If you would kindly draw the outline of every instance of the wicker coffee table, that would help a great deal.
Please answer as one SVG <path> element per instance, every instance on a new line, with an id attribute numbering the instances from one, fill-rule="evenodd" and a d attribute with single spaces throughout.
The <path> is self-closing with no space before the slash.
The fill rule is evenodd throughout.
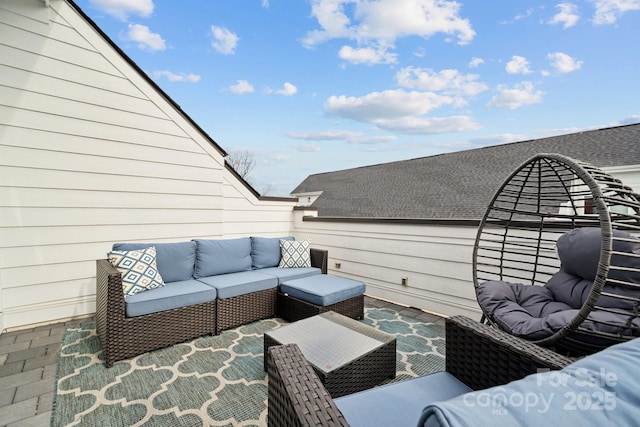
<path id="1" fill-rule="evenodd" d="M 284 344 L 297 344 L 305 357 L 314 369 L 330 394 L 334 398 L 370 388 L 389 378 L 394 378 L 396 371 L 396 341 L 395 337 L 343 315 L 331 311 L 301 320 L 264 334 L 265 366 L 267 350 L 270 346 Z"/>

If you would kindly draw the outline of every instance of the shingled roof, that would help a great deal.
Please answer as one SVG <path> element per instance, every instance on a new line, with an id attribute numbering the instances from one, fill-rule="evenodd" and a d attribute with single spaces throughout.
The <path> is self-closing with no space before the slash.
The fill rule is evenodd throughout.
<path id="1" fill-rule="evenodd" d="M 310 175 L 290 193 L 294 195 L 304 193 L 323 192 L 311 206 L 318 208 L 318 217 L 446 219 L 478 219 L 482 217 L 491 198 L 502 183 L 515 169 L 534 155 L 540 153 L 557 153 L 601 167 L 632 165 L 640 165 L 640 123 L 481 148 L 319 174 Z"/>

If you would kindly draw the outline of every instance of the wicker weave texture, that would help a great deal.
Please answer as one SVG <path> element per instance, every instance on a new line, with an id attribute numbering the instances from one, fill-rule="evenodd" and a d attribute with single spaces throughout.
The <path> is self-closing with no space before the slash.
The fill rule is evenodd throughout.
<path id="1" fill-rule="evenodd" d="M 359 295 L 337 303 L 327 306 L 319 306 L 284 294 L 278 291 L 277 300 L 277 316 L 292 322 L 313 316 L 325 312 L 332 311 L 354 319 L 362 319 L 364 316 L 364 295 Z"/>
<path id="2" fill-rule="evenodd" d="M 324 426 L 349 426 L 346 421 L 317 375 L 305 359 L 297 345 L 293 344 L 270 347 L 267 354 L 268 366 L 268 426 L 275 427 Z"/>
<path id="3" fill-rule="evenodd" d="M 125 304 L 120 273 L 106 259 L 96 261 L 97 277 L 96 325 L 99 337 L 104 350 L 105 365 L 110 368 L 117 361 L 129 358 L 156 349 L 205 335 L 216 333 L 216 305 L 215 301 L 129 318 L 125 314 Z"/>
<path id="4" fill-rule="evenodd" d="M 474 390 L 479 390 L 505 384 L 542 370 L 553 370 L 560 369 L 573 362 L 573 359 L 561 355 L 555 352 L 532 343 L 513 336 L 493 327 L 479 323 L 463 316 L 454 316 L 446 320 L 446 370 Z"/>
<path id="5" fill-rule="evenodd" d="M 387 343 L 372 352 L 363 356 L 340 368 L 329 372 L 324 372 L 319 369 L 312 367 L 320 381 L 333 398 L 335 398 L 371 388 L 379 384 L 386 379 L 395 377 L 396 362 L 396 342 L 395 341 Z M 266 356 L 269 349 L 273 347 L 279 347 L 281 343 L 278 342 L 266 334 L 264 336 L 265 360 L 265 364 L 269 363 Z M 264 368 L 268 371 L 268 365 Z"/>
<path id="6" fill-rule="evenodd" d="M 391 335 L 382 332 L 372 327 L 332 312 L 324 314 L 320 317 L 296 323 L 275 331 L 264 333 L 265 366 L 267 362 L 267 352 L 270 347 L 293 342 L 312 352 L 307 356 L 321 381 L 334 398 L 370 388 L 389 378 L 394 378 L 396 373 L 396 339 Z M 349 344 L 361 337 L 370 343 L 362 345 L 369 347 L 347 350 Z M 328 363 L 326 355 L 340 354 L 341 358 L 334 358 Z M 310 348 L 302 343 L 310 339 L 315 343 Z M 312 361 L 331 367 L 322 369 L 314 365 Z M 339 359 L 347 362 L 339 366 L 333 364 Z M 344 350 L 339 343 L 345 340 Z"/>
<path id="7" fill-rule="evenodd" d="M 524 163 L 507 178 L 490 203 L 478 230 L 473 257 L 473 274 L 475 288 L 487 281 L 499 281 L 543 286 L 561 266 L 555 252 L 556 241 L 563 234 L 572 229 L 582 227 L 598 227 L 601 231 L 601 250 L 597 273 L 588 298 L 568 325 L 551 336 L 537 341 L 540 344 L 568 349 L 576 353 L 588 354 L 618 342 L 640 336 L 640 328 L 637 319 L 640 312 L 640 283 L 626 282 L 612 278 L 610 272 L 625 270 L 640 278 L 640 268 L 629 268 L 637 254 L 616 252 L 612 250 L 614 243 L 626 240 L 613 235 L 613 229 L 640 235 L 640 196 L 617 179 L 592 165 L 557 154 L 538 154 Z M 621 317 L 614 325 L 591 313 L 597 310 L 614 312 Z M 603 294 L 618 301 L 615 311 L 599 305 Z M 584 328 L 587 323 L 596 327 Z M 487 315 L 489 323 L 494 321 Z"/>
<path id="8" fill-rule="evenodd" d="M 265 290 L 251 293 L 230 298 L 217 300 L 217 329 L 216 333 L 255 321 L 275 316 L 277 312 L 276 308 L 277 300 L 276 296 L 277 288 Z M 328 250 L 311 248 L 310 250 L 312 267 L 320 268 L 325 275 L 327 271 L 328 255 Z"/>
<path id="9" fill-rule="evenodd" d="M 216 300 L 217 308 L 217 333 L 238 326 L 255 321 L 275 316 L 276 310 L 276 298 L 277 288 L 273 288 L 265 290 L 254 292 L 230 298 Z"/>
<path id="10" fill-rule="evenodd" d="M 328 250 L 321 249 L 315 248 L 311 248 L 310 253 L 311 263 L 312 267 L 320 268 L 323 274 L 327 274 L 328 270 Z"/>
<path id="11" fill-rule="evenodd" d="M 476 391 L 482 389 L 522 378 L 539 370 L 559 369 L 570 364 L 573 360 L 531 343 L 514 337 L 487 325 L 481 324 L 463 316 L 456 316 L 446 320 L 446 370 Z M 321 381 L 295 344 L 270 347 L 267 354 L 267 360 L 269 382 L 268 401 L 269 411 L 268 418 L 270 426 L 324 426 L 329 425 L 344 426 L 348 424 L 328 393 Z"/>

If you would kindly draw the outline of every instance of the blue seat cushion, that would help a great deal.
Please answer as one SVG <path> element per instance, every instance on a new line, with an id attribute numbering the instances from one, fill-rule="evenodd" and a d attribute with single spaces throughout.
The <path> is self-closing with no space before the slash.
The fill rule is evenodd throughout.
<path id="1" fill-rule="evenodd" d="M 251 270 L 252 266 L 251 253 L 251 241 L 249 237 L 221 240 L 195 240 L 197 247 L 194 277 L 199 278 L 222 274 Z"/>
<path id="2" fill-rule="evenodd" d="M 287 236 L 279 238 L 255 237 L 251 237 L 251 252 L 252 264 L 254 269 L 259 269 L 271 267 L 277 267 L 281 259 L 281 255 L 280 240 L 288 240 L 292 241 L 295 240 L 293 236 Z"/>
<path id="3" fill-rule="evenodd" d="M 224 299 L 234 297 L 277 287 L 278 281 L 276 277 L 262 274 L 254 271 L 244 271 L 242 272 L 230 273 L 200 278 L 197 279 L 203 283 L 216 289 L 218 299 Z"/>
<path id="4" fill-rule="evenodd" d="M 322 274 L 322 270 L 318 268 L 314 267 L 308 268 L 285 268 L 271 267 L 269 268 L 263 268 L 257 271 L 262 274 L 264 274 L 278 278 L 279 283 L 311 276 L 319 275 Z"/>
<path id="5" fill-rule="evenodd" d="M 335 276 L 320 274 L 293 280 L 286 280 L 280 284 L 280 291 L 285 294 L 319 306 L 328 306 L 348 299 L 363 294 L 366 288 L 365 284 L 362 282 L 346 278 Z"/>
<path id="6" fill-rule="evenodd" d="M 559 371 L 551 371 L 530 375 L 523 379 L 501 386 L 474 392 L 443 402 L 427 405 L 417 425 L 426 427 L 439 426 L 486 425 L 512 426 L 587 425 L 591 426 L 610 425 L 638 425 L 638 391 L 640 387 L 640 339 L 636 339 L 613 346 L 577 361 Z"/>
<path id="7" fill-rule="evenodd" d="M 431 374 L 382 386 L 334 399 L 335 403 L 352 427 L 365 426 L 369 427 L 382 426 L 415 426 L 424 408 L 426 403 L 450 399 L 472 390 L 447 372 L 438 372 Z"/>
<path id="8" fill-rule="evenodd" d="M 148 248 L 152 246 L 156 248 L 156 261 L 158 270 L 165 283 L 189 280 L 193 278 L 196 255 L 196 243 L 192 241 L 187 242 L 165 243 L 115 243 L 112 250 L 125 251 Z"/>
<path id="9" fill-rule="evenodd" d="M 216 299 L 217 293 L 216 289 L 206 285 L 194 279 L 183 281 L 166 283 L 164 287 L 149 290 L 125 297 L 125 312 L 127 317 L 134 317 L 157 312 L 213 301 Z"/>

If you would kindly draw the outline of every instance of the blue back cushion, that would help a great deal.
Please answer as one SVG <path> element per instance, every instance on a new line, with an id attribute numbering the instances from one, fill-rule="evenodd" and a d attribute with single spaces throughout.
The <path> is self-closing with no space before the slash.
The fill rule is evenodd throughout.
<path id="1" fill-rule="evenodd" d="M 253 268 L 256 269 L 272 267 L 278 266 L 281 258 L 280 240 L 288 240 L 292 241 L 295 240 L 293 236 L 288 236 L 286 237 L 277 238 L 255 237 L 251 237 L 251 255 Z"/>
<path id="2" fill-rule="evenodd" d="M 199 278 L 222 274 L 251 270 L 252 266 L 251 253 L 251 241 L 249 237 L 223 240 L 195 240 L 197 247 L 195 270 L 194 277 Z"/>
<path id="3" fill-rule="evenodd" d="M 113 250 L 124 251 L 147 248 L 153 246 L 156 248 L 156 259 L 158 270 L 165 283 L 189 280 L 193 278 L 196 255 L 196 243 L 192 241 L 187 242 L 169 243 L 117 243 L 113 245 Z"/>

